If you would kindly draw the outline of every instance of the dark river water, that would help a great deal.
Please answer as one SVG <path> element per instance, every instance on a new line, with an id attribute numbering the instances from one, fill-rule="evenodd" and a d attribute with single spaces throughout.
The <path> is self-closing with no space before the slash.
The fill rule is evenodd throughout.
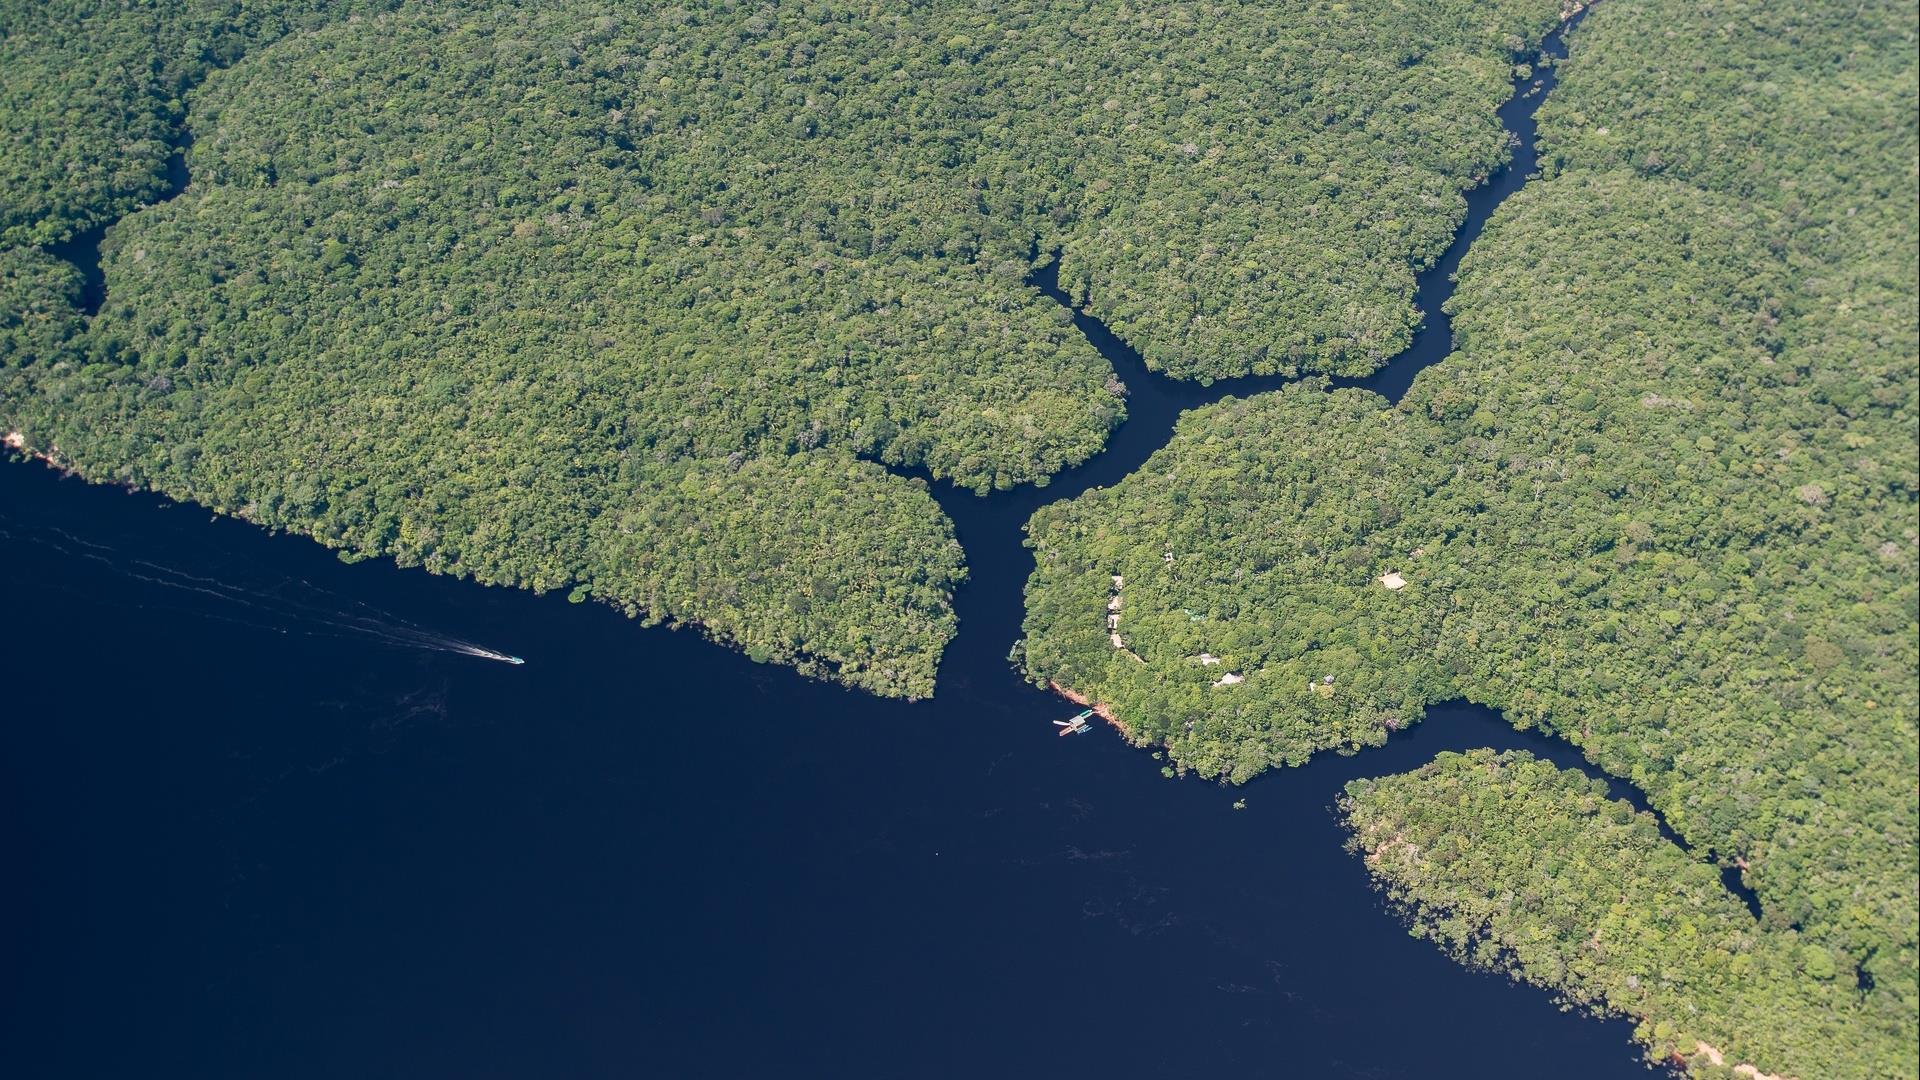
<path id="1" fill-rule="evenodd" d="M 1562 1014 L 1545 993 L 1461 968 L 1403 930 L 1346 852 L 1330 804 L 1348 779 L 1415 768 L 1443 748 L 1521 747 L 1574 766 L 1578 756 L 1474 706 L 1443 706 L 1384 748 L 1268 775 L 1241 789 L 1161 778 L 1158 763 L 1108 732 L 1059 739 L 1049 722 L 1074 710 L 1026 685 L 1006 662 L 1030 565 L 1019 528 L 1036 504 L 1119 479 L 1164 441 L 1177 410 L 1277 382 L 1182 386 L 1152 377 L 1096 323 L 1081 321 L 1135 392 L 1110 451 L 1051 485 L 982 499 L 940 488 L 969 556 L 972 578 L 956 599 L 963 621 L 932 702 L 892 703 L 812 682 L 679 632 L 644 629 L 607 609 L 334 558 L 316 545 L 18 463 L 0 469 L 0 613 L 4 613 L 0 852 L 6 863 L 4 1072 L 13 1077 L 343 1078 L 638 1077 L 1643 1077 L 1626 1025 Z M 1426 311 L 1493 204 L 1532 170 L 1533 93 L 1501 112 L 1521 138 L 1514 168 L 1475 194 L 1461 242 L 1421 285 Z M 1372 382 L 1391 397 L 1448 346 L 1438 319 L 1411 354 Z M 517 667 L 451 650 L 458 640 L 527 658 Z"/>

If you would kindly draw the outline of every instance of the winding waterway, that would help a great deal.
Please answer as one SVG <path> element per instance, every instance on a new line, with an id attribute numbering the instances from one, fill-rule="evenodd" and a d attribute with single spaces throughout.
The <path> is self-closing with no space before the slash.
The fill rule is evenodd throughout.
<path id="1" fill-rule="evenodd" d="M 313 544 L 28 467 L 0 468 L 0 592 L 8 625 L 0 850 L 13 874 L 3 1028 L 16 1076 L 256 1077 L 1222 1076 L 1627 1078 L 1644 1076 L 1625 1025 L 1562 1014 L 1543 993 L 1463 969 L 1401 931 L 1342 844 L 1329 805 L 1348 779 L 1415 768 L 1442 749 L 1524 748 L 1565 765 L 1584 765 L 1570 748 L 1467 705 L 1441 706 L 1383 748 L 1268 775 L 1241 789 L 1162 778 L 1148 756 L 1110 736 L 1055 738 L 1061 702 L 1026 685 L 1007 664 L 1030 562 L 1020 528 L 1037 505 L 1119 480 L 1166 441 L 1178 411 L 1280 380 L 1188 385 L 1157 378 L 1094 320 L 1076 319 L 1132 389 L 1128 418 L 1104 453 L 1048 485 L 985 497 L 935 486 L 967 550 L 972 577 L 955 598 L 963 622 L 931 702 L 894 703 L 808 681 L 682 633 L 644 629 L 608 610 L 364 563 L 347 567 Z M 1519 139 L 1513 167 L 1473 194 L 1459 239 L 1419 283 L 1429 326 L 1369 385 L 1392 399 L 1450 344 L 1440 307 L 1456 260 L 1500 200 L 1533 170 L 1532 113 L 1553 79 L 1550 67 L 1500 114 Z M 468 645 L 526 656 L 525 667 L 478 660 Z"/>

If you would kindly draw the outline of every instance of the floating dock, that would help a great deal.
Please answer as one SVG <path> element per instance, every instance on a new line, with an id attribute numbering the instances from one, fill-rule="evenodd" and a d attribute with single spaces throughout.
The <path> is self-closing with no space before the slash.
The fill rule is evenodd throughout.
<path id="1" fill-rule="evenodd" d="M 1061 729 L 1057 734 L 1062 737 L 1073 734 L 1085 733 L 1091 729 L 1087 721 L 1095 715 L 1093 709 L 1087 708 L 1069 719 L 1052 721 Z"/>

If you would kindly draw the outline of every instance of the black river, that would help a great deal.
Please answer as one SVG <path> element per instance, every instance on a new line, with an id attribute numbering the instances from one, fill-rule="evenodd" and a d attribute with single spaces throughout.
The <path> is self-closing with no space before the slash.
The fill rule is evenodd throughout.
<path id="1" fill-rule="evenodd" d="M 612 611 L 365 563 L 348 567 L 314 544 L 21 464 L 0 467 L 0 618 L 4 618 L 0 850 L 6 861 L 4 1072 L 17 1077 L 347 1078 L 832 1077 L 1644 1077 L 1626 1025 L 1563 1014 L 1545 993 L 1460 967 L 1402 930 L 1343 844 L 1330 804 L 1349 778 L 1412 769 L 1445 748 L 1521 747 L 1574 766 L 1578 755 L 1473 706 L 1443 706 L 1382 749 L 1267 775 L 1242 789 L 1161 778 L 1158 763 L 1106 731 L 1062 740 L 1049 723 L 1073 708 L 1026 685 L 1006 663 L 1029 567 L 1019 528 L 1036 505 L 1119 479 L 1165 441 L 1179 410 L 1278 381 L 1184 386 L 1153 377 L 1095 322 L 1080 322 L 1132 389 L 1129 418 L 1105 453 L 1047 486 L 980 498 L 941 487 L 973 574 L 956 599 L 963 623 L 931 702 L 893 703 L 805 680 L 683 633 L 643 629 Z M 1500 113 L 1519 138 L 1513 166 L 1475 192 L 1461 237 L 1419 286 L 1429 324 L 1411 351 L 1369 383 L 1391 398 L 1449 348 L 1442 301 L 1454 266 L 1493 208 L 1534 170 L 1532 113 L 1553 78 L 1548 67 Z M 526 657 L 515 667 L 457 651 L 457 640 Z"/>

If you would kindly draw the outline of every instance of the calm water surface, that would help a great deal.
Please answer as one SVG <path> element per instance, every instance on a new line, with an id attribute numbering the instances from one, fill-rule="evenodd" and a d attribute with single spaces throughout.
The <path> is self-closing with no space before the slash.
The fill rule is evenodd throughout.
<path id="1" fill-rule="evenodd" d="M 1161 778 L 1155 762 L 1106 733 L 1059 739 L 1048 722 L 1070 711 L 999 666 L 952 680 L 932 702 L 891 703 L 807 681 L 681 633 L 640 628 L 612 611 L 369 564 L 345 566 L 311 543 L 15 464 L 0 469 L 0 587 L 8 623 L 0 848 L 10 872 L 5 941 L 7 1074 L 22 1077 L 911 1077 L 1052 1076 L 1537 1077 L 1643 1077 L 1624 1026 L 1560 1014 L 1543 993 L 1457 967 L 1385 913 L 1328 809 L 1345 779 L 1415 767 L 1441 748 L 1492 745 L 1562 751 L 1470 708 L 1442 710 L 1383 749 L 1267 776 L 1241 789 Z M 442 633 L 526 656 L 522 667 L 349 636 L 314 636 L 317 608 L 366 617 L 356 600 Z M 180 587 L 159 566 L 254 591 L 257 609 Z"/>
<path id="2" fill-rule="evenodd" d="M 1564 1015 L 1543 993 L 1462 969 L 1402 931 L 1342 845 L 1330 804 L 1347 779 L 1415 768 L 1443 748 L 1520 747 L 1577 766 L 1573 752 L 1467 705 L 1445 706 L 1383 749 L 1266 776 L 1242 789 L 1161 778 L 1155 761 L 1106 732 L 1062 740 L 1048 722 L 1073 710 L 1025 685 L 1006 665 L 1029 559 L 1019 528 L 1036 505 L 1121 478 L 1164 441 L 1181 408 L 1280 384 L 1277 379 L 1198 387 L 1155 379 L 1094 321 L 1079 321 L 1133 389 L 1129 418 L 1106 453 L 1051 485 L 983 499 L 936 489 L 968 550 L 972 579 L 955 600 L 964 621 L 933 702 L 892 703 L 821 685 L 676 632 L 643 629 L 607 609 L 335 559 L 313 544 L 19 464 L 0 467 L 0 609 L 4 616 L 0 850 L 11 873 L 4 931 L 6 1074 L 24 1077 L 338 1078 L 711 1077 L 1645 1077 L 1624 1025 Z M 1552 72 L 1501 111 L 1520 140 L 1514 167 L 1474 195 L 1459 241 L 1421 283 L 1421 307 L 1435 313 L 1455 262 L 1496 204 L 1532 170 L 1532 114 Z M 1368 384 L 1394 398 L 1449 342 L 1437 316 L 1408 354 Z M 518 668 L 432 646 L 457 639 L 527 658 Z"/>

